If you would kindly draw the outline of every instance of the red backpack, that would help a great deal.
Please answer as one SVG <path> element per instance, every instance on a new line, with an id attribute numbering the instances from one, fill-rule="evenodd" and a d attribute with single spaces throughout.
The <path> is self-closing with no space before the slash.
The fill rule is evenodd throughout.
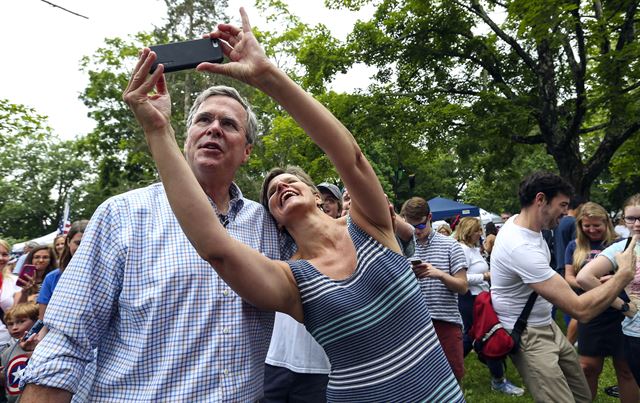
<path id="1" fill-rule="evenodd" d="M 504 329 L 497 316 L 493 308 L 491 301 L 491 294 L 487 291 L 482 291 L 476 296 L 473 308 L 473 324 L 468 334 L 472 337 L 474 350 L 478 353 L 481 358 L 490 359 L 501 359 L 505 357 L 514 350 L 515 344 L 514 340 L 508 332 Z"/>
<path id="2" fill-rule="evenodd" d="M 511 334 L 504 329 L 497 316 L 493 308 L 491 301 L 491 294 L 487 291 L 482 291 L 475 298 L 473 309 L 473 324 L 468 334 L 472 337 L 474 349 L 482 359 L 504 359 L 508 354 L 516 353 L 519 349 L 520 337 L 526 326 L 528 317 L 532 309 L 538 294 L 532 291 L 523 310 L 515 324 Z"/>

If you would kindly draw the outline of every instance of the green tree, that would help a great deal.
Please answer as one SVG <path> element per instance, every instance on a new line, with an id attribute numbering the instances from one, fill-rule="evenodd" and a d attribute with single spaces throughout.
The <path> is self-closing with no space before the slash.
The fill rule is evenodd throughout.
<path id="1" fill-rule="evenodd" d="M 46 117 L 38 114 L 32 109 L 21 105 L 12 104 L 7 100 L 0 100 L 0 142 L 3 146 L 0 161 L 0 236 L 15 239 L 21 239 L 40 236 L 55 230 L 61 217 L 65 199 L 82 183 L 89 171 L 89 165 L 86 157 L 74 141 L 60 141 L 46 124 Z"/>
<path id="2" fill-rule="evenodd" d="M 482 111 L 483 115 L 461 116 L 469 134 L 476 136 L 501 135 L 491 140 L 509 150 L 507 143 L 542 145 L 551 156 L 560 174 L 569 180 L 580 194 L 588 196 L 593 183 L 606 168 L 616 152 L 627 140 L 636 137 L 640 128 L 638 91 L 640 79 L 637 19 L 638 0 L 580 2 L 576 0 L 532 1 L 528 0 L 427 2 L 419 0 L 386 1 L 380 2 L 373 19 L 357 23 L 343 50 L 352 56 L 346 65 L 331 59 L 322 63 L 335 65 L 320 69 L 330 73 L 360 62 L 379 67 L 378 81 L 389 85 L 390 91 L 427 103 L 444 96 L 451 103 L 466 107 L 472 112 Z M 357 8 L 371 1 L 366 0 L 329 0 L 331 6 Z M 471 125 L 487 118 L 494 123 L 493 130 L 479 134 Z"/>

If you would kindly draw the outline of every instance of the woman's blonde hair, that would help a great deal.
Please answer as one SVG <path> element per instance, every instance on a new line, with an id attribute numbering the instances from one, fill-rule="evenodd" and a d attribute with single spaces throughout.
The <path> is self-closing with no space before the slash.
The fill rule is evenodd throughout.
<path id="1" fill-rule="evenodd" d="M 576 217 L 576 248 L 573 255 L 573 259 L 572 263 L 576 274 L 584 264 L 592 249 L 591 242 L 589 238 L 582 228 L 582 224 L 585 218 L 596 219 L 601 219 L 605 227 L 605 231 L 602 242 L 605 246 L 612 244 L 617 237 L 613 226 L 611 220 L 606 211 L 602 206 L 594 202 L 587 202 L 580 208 Z"/>
<path id="2" fill-rule="evenodd" d="M 476 218 L 472 217 L 465 217 L 461 219 L 456 227 L 456 231 L 454 237 L 458 241 L 467 245 L 467 246 L 474 247 L 479 246 L 473 243 L 471 239 L 472 235 L 482 230 L 480 220 Z"/>
<path id="3" fill-rule="evenodd" d="M 10 268 L 10 264 L 8 262 L 0 271 L 0 278 L 5 278 L 9 276 L 11 276 L 11 272 L 6 269 Z M 11 245 L 6 241 L 2 239 L 0 239 L 0 247 L 2 247 L 6 249 L 8 253 L 11 253 Z"/>

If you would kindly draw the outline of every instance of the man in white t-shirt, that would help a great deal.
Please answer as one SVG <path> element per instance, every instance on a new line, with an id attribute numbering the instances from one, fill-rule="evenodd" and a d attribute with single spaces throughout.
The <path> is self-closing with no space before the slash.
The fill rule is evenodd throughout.
<path id="1" fill-rule="evenodd" d="M 543 172 L 536 172 L 525 178 L 520 184 L 519 195 L 521 210 L 520 214 L 509 219 L 499 232 L 491 256 L 492 303 L 500 321 L 506 329 L 511 330 L 522 311 L 530 294 L 535 290 L 539 295 L 528 318 L 528 324 L 521 337 L 520 351 L 511 357 L 529 391 L 537 402 L 591 402 L 590 391 L 579 363 L 575 350 L 552 319 L 550 311 L 552 303 L 582 322 L 589 321 L 608 307 L 634 275 L 635 257 L 631 250 L 618 257 L 621 270 L 602 286 L 578 296 L 560 275 L 549 265 L 550 252 L 540 230 L 554 228 L 567 211 L 572 188 L 565 180 L 554 174 Z"/>

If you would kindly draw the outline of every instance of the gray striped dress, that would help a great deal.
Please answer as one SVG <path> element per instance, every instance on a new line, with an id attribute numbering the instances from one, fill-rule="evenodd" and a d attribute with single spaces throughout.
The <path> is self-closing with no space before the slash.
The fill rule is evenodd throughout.
<path id="1" fill-rule="evenodd" d="M 433 328 L 428 307 L 406 258 L 386 248 L 348 219 L 348 230 L 357 252 L 357 266 L 352 276 L 344 280 L 334 280 L 322 274 L 306 260 L 289 261 L 300 291 L 307 330 L 312 334 L 328 355 L 332 366 L 327 392 L 328 402 L 462 402 L 464 398 L 445 357 Z"/>

